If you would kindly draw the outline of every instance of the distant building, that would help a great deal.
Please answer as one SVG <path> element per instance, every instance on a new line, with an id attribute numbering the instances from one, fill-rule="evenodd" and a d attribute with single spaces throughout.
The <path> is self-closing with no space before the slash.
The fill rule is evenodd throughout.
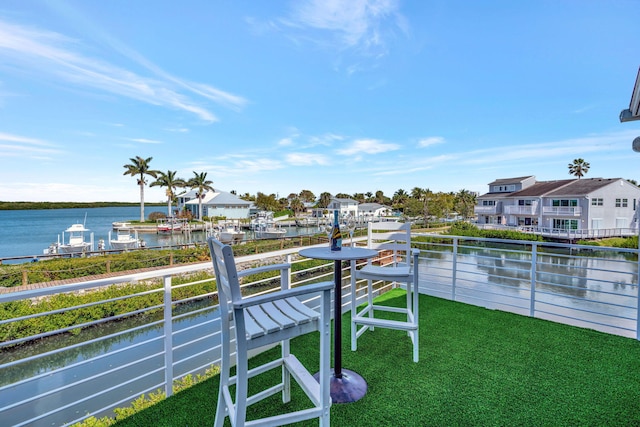
<path id="1" fill-rule="evenodd" d="M 332 198 L 328 205 L 327 210 L 332 214 L 337 210 L 340 215 L 347 215 L 349 214 L 356 218 L 358 210 L 358 203 L 356 200 L 348 198 Z"/>
<path id="2" fill-rule="evenodd" d="M 393 212 L 392 208 L 378 203 L 363 203 L 358 205 L 358 212 L 357 216 L 361 218 L 378 218 L 382 217 L 391 216 Z"/>
<path id="3" fill-rule="evenodd" d="M 212 217 L 225 217 L 228 219 L 243 219 L 248 218 L 252 207 L 252 202 L 241 199 L 235 195 L 215 188 L 213 191 L 208 191 L 204 196 L 202 200 L 203 216 Z M 194 218 L 198 218 L 199 212 L 199 203 L 196 190 L 192 190 L 178 196 L 178 207 L 179 211 L 186 209 L 190 211 Z"/>
<path id="4" fill-rule="evenodd" d="M 478 219 L 478 224 L 490 224 L 515 227 L 529 227 L 536 230 L 619 230 L 612 235 L 627 235 L 635 233 L 638 228 L 638 214 L 637 205 L 640 198 L 640 188 L 621 178 L 588 178 L 550 181 L 536 181 L 534 176 L 521 177 L 497 180 L 489 184 L 489 192 L 477 197 L 477 204 L 474 209 Z"/>

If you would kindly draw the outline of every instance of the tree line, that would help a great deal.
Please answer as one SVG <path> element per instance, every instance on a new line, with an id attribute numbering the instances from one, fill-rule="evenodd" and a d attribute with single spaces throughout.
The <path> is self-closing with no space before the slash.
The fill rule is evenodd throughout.
<path id="1" fill-rule="evenodd" d="M 360 203 L 376 203 L 390 207 L 407 217 L 423 217 L 426 224 L 432 218 L 444 218 L 454 213 L 464 218 L 473 217 L 473 209 L 476 203 L 476 194 L 464 189 L 457 192 L 434 192 L 427 188 L 415 187 L 408 192 L 399 188 L 390 198 L 381 191 L 351 194 L 339 193 L 333 195 L 328 192 L 321 193 L 318 197 L 311 191 L 306 189 L 280 198 L 275 194 L 267 194 L 259 192 L 255 195 L 247 193 L 238 195 L 234 189 L 230 192 L 244 200 L 253 202 L 259 209 L 274 211 L 289 209 L 296 215 L 305 210 L 310 204 L 317 208 L 327 208 L 332 198 L 352 199 Z M 140 189 L 140 219 L 144 222 L 144 188 L 147 183 L 147 175 L 156 179 L 148 185 L 166 187 L 168 213 L 172 211 L 172 205 L 176 198 L 178 189 L 187 188 L 194 190 L 199 201 L 199 218 L 202 219 L 202 200 L 207 191 L 213 190 L 213 182 L 207 179 L 207 173 L 193 171 L 194 176 L 188 180 L 177 177 L 177 172 L 169 170 L 165 172 L 151 169 L 149 164 L 153 158 L 134 157 L 130 159 L 131 163 L 124 165 L 124 175 L 130 175 L 137 178 L 137 183 Z"/>

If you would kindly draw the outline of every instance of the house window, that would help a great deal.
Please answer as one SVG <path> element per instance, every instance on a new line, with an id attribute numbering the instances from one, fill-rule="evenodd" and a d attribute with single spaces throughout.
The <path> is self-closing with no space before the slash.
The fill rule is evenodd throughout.
<path id="1" fill-rule="evenodd" d="M 592 198 L 591 201 L 591 206 L 603 206 L 603 198 Z"/>
<path id="2" fill-rule="evenodd" d="M 553 219 L 553 228 L 555 229 L 568 230 L 577 230 L 578 228 L 578 220 L 572 219 Z"/>
<path id="3" fill-rule="evenodd" d="M 493 200 L 483 200 L 482 203 L 483 206 L 495 206 L 495 201 Z"/>
<path id="4" fill-rule="evenodd" d="M 577 199 L 556 199 L 552 200 L 552 206 L 555 207 L 575 207 L 579 204 L 577 204 Z"/>
<path id="5" fill-rule="evenodd" d="M 518 200 L 518 205 L 521 206 L 531 206 L 532 204 L 532 200 Z"/>
<path id="6" fill-rule="evenodd" d="M 615 206 L 618 207 L 628 207 L 628 199 L 621 199 L 617 198 L 615 202 Z"/>

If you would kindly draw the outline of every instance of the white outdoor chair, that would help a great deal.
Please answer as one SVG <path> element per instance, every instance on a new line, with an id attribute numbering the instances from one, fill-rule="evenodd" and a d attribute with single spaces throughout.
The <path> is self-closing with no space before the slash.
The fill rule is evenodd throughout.
<path id="1" fill-rule="evenodd" d="M 211 237 L 208 241 L 214 267 L 220 303 L 222 344 L 221 357 L 220 386 L 215 421 L 215 427 L 222 427 L 226 416 L 228 415 L 232 426 L 278 426 L 318 417 L 320 426 L 329 427 L 331 399 L 330 394 L 330 356 L 331 334 L 330 328 L 331 290 L 335 287 L 331 281 L 289 289 L 288 276 L 289 264 L 279 264 L 245 270 L 237 272 L 232 248 Z M 246 422 L 246 407 L 281 391 L 283 403 L 290 401 L 291 376 L 295 379 L 313 403 L 311 408 Z M 314 331 L 320 331 L 319 351 L 320 355 L 319 383 L 290 351 L 289 339 Z M 240 277 L 280 269 L 281 291 L 242 298 L 239 281 Z M 282 368 L 282 382 L 256 394 L 248 397 L 248 379 L 275 368 Z M 248 368 L 249 351 L 261 347 L 280 343 L 282 352 L 280 358 L 250 370 Z M 298 297 L 312 297 L 319 294 L 320 312 L 315 311 L 301 302 Z M 233 340 L 236 348 L 236 376 L 230 375 Z M 232 397 L 231 388 L 235 383 L 235 398 Z"/>
<path id="2" fill-rule="evenodd" d="M 380 327 L 407 331 L 408 335 L 413 342 L 413 361 L 417 363 L 419 358 L 418 345 L 418 263 L 419 249 L 411 249 L 410 223 L 388 222 L 368 222 L 368 248 L 380 251 L 379 257 L 368 261 L 365 266 L 357 270 L 355 261 L 351 261 L 351 289 L 352 293 L 351 304 L 351 347 L 353 351 L 357 350 L 357 340 L 365 331 Z M 374 281 L 394 282 L 392 284 L 403 283 L 406 290 L 406 307 L 392 307 L 374 304 L 373 299 L 373 289 L 372 285 Z M 357 312 L 356 284 L 357 280 L 367 279 L 367 300 L 365 306 Z M 392 320 L 375 317 L 375 311 L 385 311 L 406 314 L 406 320 Z"/>

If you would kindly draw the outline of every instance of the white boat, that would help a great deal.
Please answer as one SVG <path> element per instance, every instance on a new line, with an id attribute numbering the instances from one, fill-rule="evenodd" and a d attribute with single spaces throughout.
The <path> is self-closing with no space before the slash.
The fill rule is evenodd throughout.
<path id="1" fill-rule="evenodd" d="M 223 243 L 227 244 L 231 244 L 238 243 L 244 241 L 245 233 L 233 226 L 226 226 L 221 229 L 218 233 L 218 239 Z"/>
<path id="2" fill-rule="evenodd" d="M 280 226 L 276 226 L 276 222 L 265 220 L 259 220 L 252 224 L 256 238 L 274 239 L 284 237 L 286 234 L 286 230 L 281 228 Z"/>
<path id="3" fill-rule="evenodd" d="M 129 223 L 121 223 L 117 229 L 114 237 L 111 231 L 109 233 L 109 244 L 111 249 L 116 250 L 120 250 L 135 249 L 139 247 L 139 240 L 137 230 L 131 230 Z"/>
<path id="4" fill-rule="evenodd" d="M 256 230 L 256 235 L 258 238 L 273 239 L 284 237 L 286 234 L 286 230 L 278 227 L 264 227 L 266 228 Z"/>
<path id="5" fill-rule="evenodd" d="M 284 237 L 287 231 L 276 225 L 276 222 L 273 217 L 273 212 L 261 211 L 256 218 L 251 221 L 251 227 L 255 234 L 256 238 L 275 239 Z"/>
<path id="6" fill-rule="evenodd" d="M 93 251 L 93 233 L 91 233 L 89 241 L 85 241 L 85 234 L 83 233 L 90 231 L 84 225 L 78 223 L 71 226 L 63 232 L 61 242 L 59 241 L 55 246 L 55 252 L 63 254 L 71 254 L 84 253 L 89 251 Z M 65 243 L 64 233 L 68 233 L 67 243 Z M 51 247 L 45 251 L 51 251 Z"/>

